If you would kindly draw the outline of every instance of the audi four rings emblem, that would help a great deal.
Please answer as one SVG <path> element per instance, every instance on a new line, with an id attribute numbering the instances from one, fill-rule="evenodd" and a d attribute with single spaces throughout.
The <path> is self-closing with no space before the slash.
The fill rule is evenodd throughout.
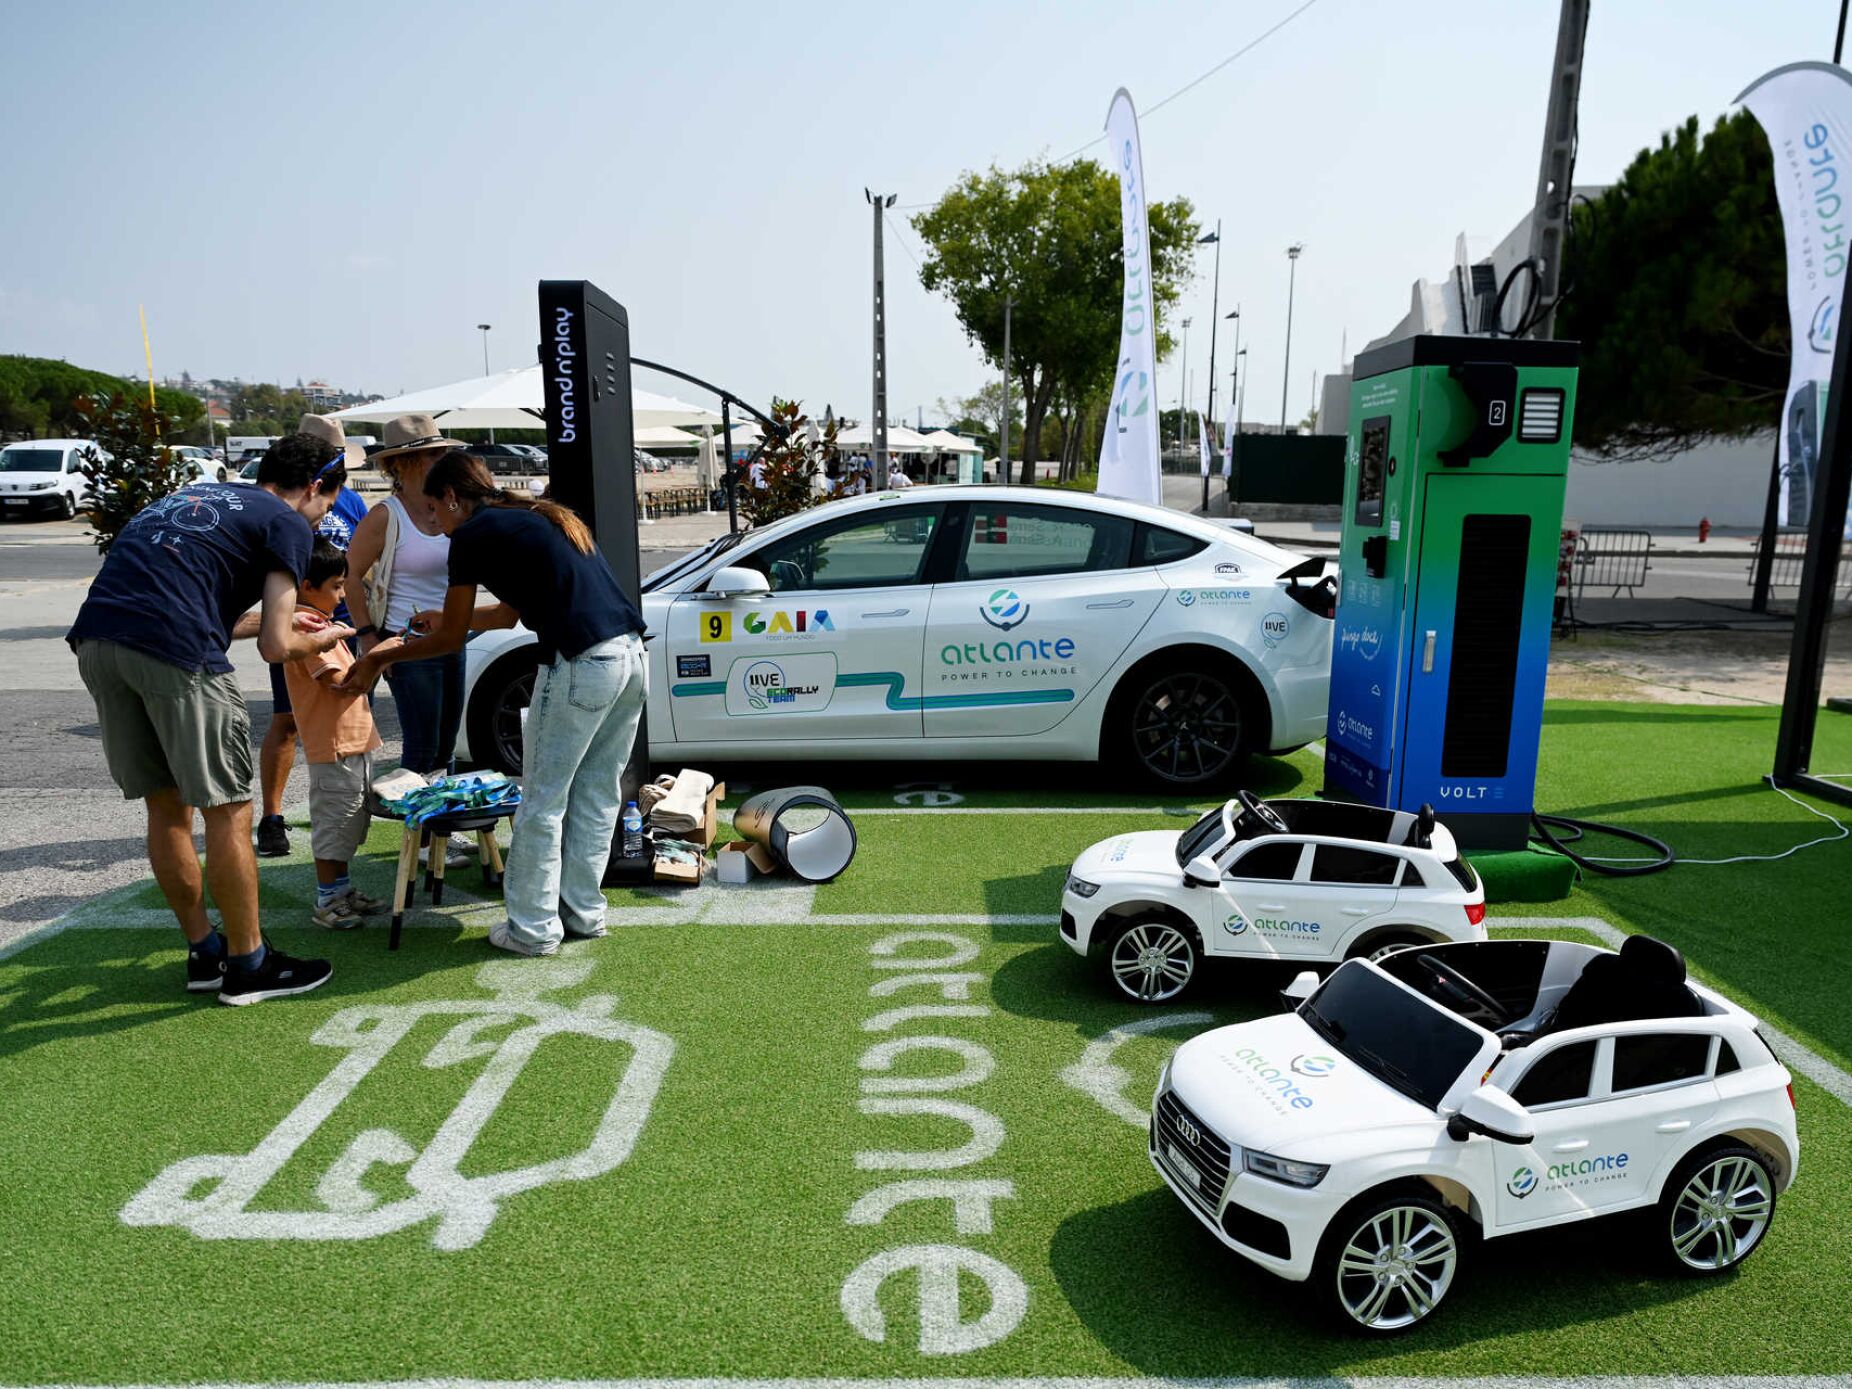
<path id="1" fill-rule="evenodd" d="M 1201 1131 L 1189 1120 L 1179 1116 L 1176 1120 L 1176 1125 L 1180 1136 L 1184 1138 L 1192 1147 L 1200 1146 L 1202 1139 Z"/>

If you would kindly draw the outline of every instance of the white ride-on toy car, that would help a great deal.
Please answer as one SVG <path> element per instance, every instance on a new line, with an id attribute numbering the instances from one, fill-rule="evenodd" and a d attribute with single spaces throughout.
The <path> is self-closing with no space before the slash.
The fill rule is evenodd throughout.
<path id="1" fill-rule="evenodd" d="M 1089 847 L 1073 864 L 1062 897 L 1061 936 L 1077 953 L 1099 959 L 1119 993 L 1139 1003 L 1163 1003 L 1176 999 L 1196 978 L 1203 956 L 1321 963 L 1377 955 L 1411 944 L 1484 940 L 1484 889 L 1474 870 L 1460 858 L 1452 836 L 1425 805 L 1419 814 L 1321 800 L 1261 800 L 1245 790 L 1183 832 L 1150 831 L 1117 836 Z"/>
<path id="2" fill-rule="evenodd" d="M 1618 953 L 1574 943 L 1521 939 L 1412 948 L 1344 964 L 1321 983 L 1304 971 L 1282 995 L 1295 1011 L 1203 1033 L 1177 1049 L 1158 1083 L 1149 1137 L 1150 1160 L 1184 1205 L 1228 1247 L 1286 1280 L 1311 1280 L 1315 1294 L 1349 1329 L 1392 1334 L 1420 1323 L 1447 1297 L 1473 1241 L 1628 1211 L 1651 1211 L 1651 1241 L 1674 1272 L 1706 1276 L 1737 1266 L 1764 1238 L 1780 1192 L 1795 1180 L 1799 1149 L 1790 1077 L 1757 1032 L 1755 1018 L 1711 991 L 1688 983 L 1680 952 L 1653 937 L 1630 936 Z"/>

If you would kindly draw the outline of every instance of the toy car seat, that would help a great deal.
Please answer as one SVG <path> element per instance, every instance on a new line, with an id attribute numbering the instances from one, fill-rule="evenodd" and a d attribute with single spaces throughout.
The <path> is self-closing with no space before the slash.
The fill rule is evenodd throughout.
<path id="1" fill-rule="evenodd" d="M 1422 803 L 1404 841 L 1404 845 L 1426 849 L 1432 847 L 1432 832 L 1436 823 L 1436 816 L 1431 803 Z"/>
<path id="2" fill-rule="evenodd" d="M 1612 1022 L 1660 1018 L 1703 1016 L 1703 1007 L 1686 982 L 1686 965 L 1679 950 L 1648 935 L 1628 936 L 1617 954 L 1597 956 L 1589 962 L 1564 997 L 1544 1030 L 1557 1031 Z"/>

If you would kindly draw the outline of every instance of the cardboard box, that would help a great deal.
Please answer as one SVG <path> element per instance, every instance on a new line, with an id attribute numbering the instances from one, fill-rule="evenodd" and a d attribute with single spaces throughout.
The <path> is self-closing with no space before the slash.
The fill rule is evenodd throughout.
<path id="1" fill-rule="evenodd" d="M 686 837 L 704 848 L 712 848 L 717 835 L 719 805 L 726 795 L 727 789 L 725 783 L 716 781 L 706 800 L 701 829 Z"/>
<path id="2" fill-rule="evenodd" d="M 716 878 L 722 884 L 743 885 L 757 875 L 773 872 L 775 863 L 766 847 L 755 842 L 731 841 L 722 845 L 716 857 Z"/>
<path id="3" fill-rule="evenodd" d="M 707 862 L 704 856 L 693 863 L 678 862 L 663 858 L 656 858 L 653 865 L 653 881 L 674 886 L 697 886 L 700 882 Z"/>

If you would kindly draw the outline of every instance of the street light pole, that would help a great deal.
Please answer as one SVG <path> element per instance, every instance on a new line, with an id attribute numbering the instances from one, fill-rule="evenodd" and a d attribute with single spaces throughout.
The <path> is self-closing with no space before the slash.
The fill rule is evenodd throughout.
<path id="1" fill-rule="evenodd" d="M 1286 253 L 1289 259 L 1289 299 L 1285 338 L 1285 359 L 1283 367 L 1282 396 L 1280 423 L 1281 434 L 1285 433 L 1287 416 L 1290 373 L 1290 357 L 1293 305 L 1296 282 L 1296 262 L 1304 248 L 1302 243 L 1295 243 L 1288 247 Z"/>
<path id="2" fill-rule="evenodd" d="M 482 332 L 483 359 L 483 370 L 485 378 L 490 372 L 489 357 L 488 336 L 492 326 L 487 323 L 481 323 L 476 326 Z M 496 442 L 493 428 L 488 431 L 490 444 Z"/>
<path id="3" fill-rule="evenodd" d="M 1177 438 L 1178 448 L 1182 449 L 1184 445 L 1185 425 L 1184 421 L 1186 410 L 1188 389 L 1187 378 L 1187 354 L 1188 332 L 1193 319 L 1186 317 L 1182 320 L 1182 329 L 1179 394 L 1179 429 Z"/>
<path id="4" fill-rule="evenodd" d="M 1212 243 L 1216 246 L 1215 270 L 1213 282 L 1211 328 L 1211 355 L 1209 365 L 1209 391 L 1206 422 L 1207 429 L 1214 434 L 1214 398 L 1216 381 L 1215 364 L 1219 316 L 1220 218 L 1215 231 L 1199 239 L 1199 244 Z"/>
<path id="5" fill-rule="evenodd" d="M 1242 378 L 1236 400 L 1236 429 L 1237 437 L 1241 434 L 1244 421 L 1245 392 L 1247 387 L 1247 380 Z M 1237 366 L 1238 372 L 1242 365 L 1241 359 L 1248 355 L 1248 349 L 1240 349 L 1237 353 Z"/>
<path id="6" fill-rule="evenodd" d="M 865 197 L 871 206 L 873 217 L 873 414 L 871 430 L 876 478 L 886 480 L 888 455 L 887 382 L 885 343 L 885 290 L 883 224 L 886 211 L 896 200 L 896 194 L 875 195 L 865 188 Z"/>

